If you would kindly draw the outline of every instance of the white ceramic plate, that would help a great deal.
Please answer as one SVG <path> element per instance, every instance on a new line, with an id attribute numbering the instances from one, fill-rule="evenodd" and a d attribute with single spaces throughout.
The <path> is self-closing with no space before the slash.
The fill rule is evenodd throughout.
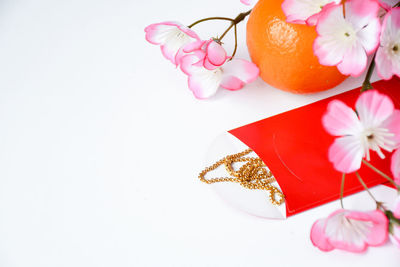
<path id="1" fill-rule="evenodd" d="M 285 204 L 278 206 L 272 204 L 269 199 L 269 192 L 262 190 L 253 190 L 245 188 L 236 183 L 225 182 L 223 183 L 215 183 L 210 185 L 215 191 L 226 203 L 239 210 L 255 216 L 271 219 L 286 219 L 286 211 Z M 247 146 L 238 139 L 226 131 L 225 133 L 219 135 L 212 143 L 206 155 L 205 162 L 205 166 L 209 166 L 213 164 L 217 161 L 228 155 L 240 152 L 248 148 Z M 206 178 L 221 177 L 225 177 L 229 176 L 224 167 L 225 166 L 220 166 L 218 169 L 206 175 Z M 249 156 L 257 156 L 253 151 Z M 274 186 L 280 188 L 278 184 L 274 182 Z"/>

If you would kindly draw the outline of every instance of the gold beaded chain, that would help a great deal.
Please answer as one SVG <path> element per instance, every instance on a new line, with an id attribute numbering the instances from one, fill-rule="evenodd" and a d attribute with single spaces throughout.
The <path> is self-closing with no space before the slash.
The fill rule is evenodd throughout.
<path id="1" fill-rule="evenodd" d="M 269 191 L 269 198 L 273 205 L 281 205 L 285 199 L 283 193 L 277 188 L 270 184 L 276 181 L 271 172 L 266 169 L 266 166 L 260 158 L 256 157 L 243 157 L 253 151 L 251 149 L 247 149 L 242 152 L 226 156 L 212 165 L 204 169 L 198 176 L 202 182 L 209 184 L 220 182 L 234 182 L 238 183 L 244 187 L 250 189 L 257 189 Z M 205 179 L 206 174 L 216 169 L 221 165 L 225 165 L 225 169 L 232 177 L 224 177 Z M 245 163 L 237 170 L 234 170 L 233 165 L 236 162 L 241 162 Z M 278 196 L 278 199 L 275 197 Z"/>

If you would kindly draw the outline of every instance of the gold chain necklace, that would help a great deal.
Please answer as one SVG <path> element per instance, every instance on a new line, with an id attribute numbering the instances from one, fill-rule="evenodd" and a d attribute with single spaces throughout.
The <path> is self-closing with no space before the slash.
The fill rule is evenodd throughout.
<path id="1" fill-rule="evenodd" d="M 243 157 L 253 151 L 251 149 L 247 149 L 242 152 L 226 156 L 212 165 L 204 169 L 198 176 L 202 182 L 209 184 L 220 182 L 234 182 L 238 183 L 244 187 L 250 189 L 257 189 L 269 191 L 269 198 L 273 205 L 281 205 L 285 200 L 283 193 L 277 188 L 270 184 L 276 181 L 271 172 L 266 169 L 266 166 L 260 158 L 256 157 Z M 225 165 L 225 168 L 229 175 L 234 177 L 224 177 L 205 179 L 206 174 L 216 169 L 221 165 Z M 242 162 L 244 163 L 237 171 L 233 167 L 234 162 Z M 278 199 L 275 197 L 278 196 Z"/>

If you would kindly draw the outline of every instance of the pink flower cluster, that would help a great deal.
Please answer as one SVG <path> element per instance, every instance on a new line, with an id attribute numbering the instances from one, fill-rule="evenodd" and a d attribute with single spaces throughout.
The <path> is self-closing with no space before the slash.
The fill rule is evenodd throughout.
<path id="1" fill-rule="evenodd" d="M 337 66 L 338 70 L 345 75 L 358 76 L 364 72 L 367 66 L 367 56 L 376 53 L 375 59 L 378 75 L 383 79 L 388 80 L 394 75 L 400 76 L 400 7 L 391 8 L 390 4 L 380 0 L 285 0 L 282 5 L 282 9 L 286 16 L 287 22 L 301 24 L 306 24 L 312 26 L 316 25 L 316 30 L 318 35 L 314 42 L 313 49 L 321 64 L 329 66 Z M 246 0 L 241 0 L 241 2 L 247 5 L 253 4 L 256 1 Z"/>
<path id="2" fill-rule="evenodd" d="M 336 248 L 353 252 L 362 252 L 366 250 L 368 246 L 378 246 L 383 244 L 387 241 L 388 235 L 388 219 L 382 211 L 378 210 L 367 212 L 352 211 L 340 209 L 334 212 L 324 219 L 317 220 L 312 227 L 310 236 L 313 244 L 323 251 L 330 251 Z"/>
<path id="3" fill-rule="evenodd" d="M 368 90 L 360 95 L 356 102 L 356 112 L 351 108 L 339 100 L 334 100 L 329 103 L 327 111 L 322 118 L 322 122 L 327 132 L 334 136 L 338 136 L 329 149 L 328 156 L 334 167 L 338 171 L 344 173 L 351 173 L 360 169 L 363 158 L 370 160 L 370 150 L 374 151 L 383 159 L 385 155 L 382 150 L 391 152 L 400 147 L 400 110 L 395 109 L 392 100 L 387 96 L 382 94 L 375 90 Z M 392 156 L 392 168 L 394 176 L 400 184 L 400 162 L 399 149 Z"/>
<path id="4" fill-rule="evenodd" d="M 182 72 L 188 76 L 188 86 L 196 98 L 203 99 L 213 96 L 217 91 L 219 87 L 233 91 L 241 89 L 245 84 L 253 81 L 258 77 L 259 71 L 255 64 L 243 59 L 233 59 L 229 57 L 219 41 L 214 39 L 206 40 L 201 40 L 194 31 L 178 22 L 165 22 L 161 23 L 153 24 L 145 28 L 146 40 L 151 43 L 156 45 L 160 45 L 162 53 L 165 57 L 182 70 Z"/>
<path id="5" fill-rule="evenodd" d="M 364 252 L 368 246 L 379 246 L 385 244 L 388 238 L 400 249 L 400 195 L 397 199 L 393 212 L 388 211 L 389 217 L 380 210 L 376 210 L 365 212 L 355 211 L 340 209 L 334 212 L 327 217 L 316 221 L 311 229 L 310 237 L 313 245 L 324 251 L 330 251 L 334 249 L 339 249 L 357 253 Z"/>
<path id="6" fill-rule="evenodd" d="M 388 80 L 394 75 L 400 76 L 400 7 L 392 7 L 387 3 L 379 0 L 284 0 L 282 7 L 288 22 L 315 26 L 318 35 L 314 42 L 313 50 L 322 65 L 336 66 L 343 75 L 360 76 L 366 69 L 368 56 L 373 54 L 378 74 L 382 79 Z M 328 106 L 327 110 L 322 119 L 323 125 L 327 132 L 337 137 L 329 149 L 328 157 L 337 171 L 344 173 L 351 173 L 359 170 L 363 160 L 369 161 L 371 151 L 377 153 L 382 160 L 387 153 L 391 153 L 391 170 L 400 195 L 400 174 L 400 110 L 396 110 L 391 99 L 375 90 L 370 90 L 361 94 L 356 103 L 355 110 L 338 100 L 333 100 Z M 379 209 L 367 212 L 353 211 L 341 209 L 334 212 L 326 218 L 315 222 L 311 230 L 311 240 L 314 245 L 323 251 L 330 251 L 336 248 L 353 252 L 364 252 L 368 246 L 378 246 L 384 244 L 389 236 L 392 242 L 400 248 L 400 196 L 396 202 L 393 212 L 378 204 Z"/>
<path id="7" fill-rule="evenodd" d="M 337 171 L 345 173 L 355 172 L 360 169 L 363 158 L 369 161 L 371 151 L 375 152 L 382 158 L 386 157 L 382 150 L 389 152 L 395 151 L 392 155 L 391 168 L 395 184 L 400 185 L 400 110 L 395 109 L 393 102 L 389 97 L 375 90 L 368 90 L 360 95 L 356 102 L 355 110 L 338 100 L 334 100 L 329 103 L 327 110 L 322 119 L 323 125 L 327 132 L 337 137 L 329 149 L 328 157 Z M 318 220 L 311 229 L 311 239 L 313 244 L 323 251 L 329 251 L 335 248 L 355 252 L 364 252 L 368 246 L 379 246 L 386 242 L 388 235 L 393 243 L 400 248 L 400 195 L 395 204 L 393 213 L 383 208 L 368 212 L 352 211 L 341 209 L 331 214 L 325 219 Z"/>

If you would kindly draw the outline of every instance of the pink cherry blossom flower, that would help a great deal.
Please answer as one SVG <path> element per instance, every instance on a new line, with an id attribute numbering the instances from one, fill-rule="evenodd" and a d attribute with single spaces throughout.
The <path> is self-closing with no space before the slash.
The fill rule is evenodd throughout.
<path id="1" fill-rule="evenodd" d="M 372 0 L 349 0 L 345 2 L 345 17 L 342 5 L 331 5 L 325 9 L 320 16 L 316 28 L 318 35 L 314 42 L 313 49 L 321 64 L 329 66 L 336 66 L 341 73 L 345 75 L 359 76 L 365 69 L 367 65 L 367 56 L 375 51 L 379 43 L 380 23 L 377 15 L 379 8 L 378 2 Z"/>
<path id="2" fill-rule="evenodd" d="M 328 104 L 327 111 L 323 116 L 322 121 L 324 127 L 328 133 L 335 136 L 339 136 L 330 147 L 328 153 L 329 160 L 332 162 L 336 170 L 345 173 L 350 173 L 356 171 L 360 168 L 363 156 L 370 161 L 370 155 L 369 150 L 376 151 L 381 158 L 385 157 L 381 149 L 391 152 L 400 144 L 400 111 L 394 109 L 394 104 L 388 96 L 382 94 L 375 90 L 370 90 L 361 94 L 356 102 L 356 112 L 341 101 L 337 100 L 333 100 Z"/>
<path id="3" fill-rule="evenodd" d="M 389 237 L 392 243 L 396 245 L 399 249 L 400 247 L 400 196 L 398 196 L 395 202 L 393 213 L 394 216 L 397 220 L 397 222 L 393 222 L 392 220 L 390 227 L 389 226 L 390 232 L 390 233 Z"/>
<path id="4" fill-rule="evenodd" d="M 313 245 L 324 251 L 330 251 L 336 248 L 352 252 L 362 252 L 366 250 L 368 246 L 378 246 L 383 244 L 386 242 L 388 235 L 388 219 L 382 211 L 378 210 L 367 212 L 352 211 L 340 209 L 330 214 L 327 218 L 318 220 L 313 224 L 310 235 Z"/>
<path id="5" fill-rule="evenodd" d="M 381 78 L 386 80 L 390 79 L 394 75 L 400 76 L 400 8 L 394 8 L 389 11 L 385 17 L 382 28 L 382 32 L 380 38 L 380 45 L 377 51 L 375 60 L 377 68 L 378 74 Z"/>
<path id="6" fill-rule="evenodd" d="M 208 98 L 215 94 L 219 87 L 234 91 L 242 88 L 245 83 L 249 83 L 255 80 L 259 74 L 259 70 L 256 65 L 248 61 L 241 59 L 226 60 L 226 51 L 218 44 L 211 44 L 206 42 L 200 45 L 195 45 L 200 49 L 194 49 L 194 45 L 188 45 L 184 49 L 189 49 L 190 53 L 182 58 L 181 63 L 181 68 L 184 73 L 188 75 L 188 81 L 189 89 L 192 91 L 196 98 L 203 99 Z"/>
<path id="7" fill-rule="evenodd" d="M 396 183 L 400 185 L 400 148 L 393 153 L 391 161 L 391 170 L 395 179 L 394 179 Z M 400 204 L 399 206 L 399 218 L 400 216 Z"/>
<path id="8" fill-rule="evenodd" d="M 287 22 L 291 23 L 312 25 L 310 26 L 316 25 L 318 19 L 324 6 L 331 3 L 340 4 L 341 0 L 285 0 L 282 5 L 282 9 L 287 18 Z"/>
<path id="9" fill-rule="evenodd" d="M 178 22 L 164 22 L 160 23 L 152 24 L 145 28 L 145 37 L 147 41 L 155 45 L 160 45 L 161 50 L 164 57 L 171 61 L 173 64 L 178 65 L 181 59 L 184 55 L 182 48 L 184 45 L 189 43 L 200 39 L 194 31 Z"/>
<path id="10" fill-rule="evenodd" d="M 199 40 L 195 42 L 187 44 L 183 48 L 183 53 L 194 53 L 199 59 L 195 66 L 202 66 L 209 70 L 213 70 L 223 65 L 229 57 L 228 57 L 226 52 L 224 48 L 218 43 L 212 39 L 205 41 L 203 40 Z"/>

